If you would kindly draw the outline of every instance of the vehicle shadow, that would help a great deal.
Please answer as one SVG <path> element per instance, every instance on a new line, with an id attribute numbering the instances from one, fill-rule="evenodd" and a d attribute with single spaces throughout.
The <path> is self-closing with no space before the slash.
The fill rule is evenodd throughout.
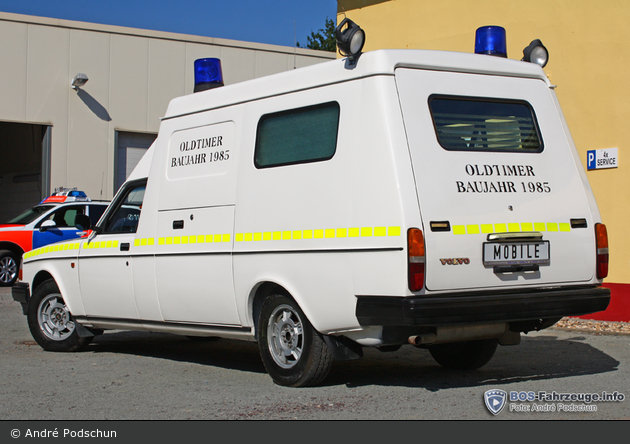
<path id="1" fill-rule="evenodd" d="M 259 355 L 257 343 L 247 341 L 213 338 L 188 338 L 184 336 L 162 333 L 124 332 L 108 332 L 95 338 L 85 351 L 97 353 L 123 353 L 198 364 L 250 372 L 261 373 L 266 372 Z"/>
<path id="2" fill-rule="evenodd" d="M 428 350 L 407 345 L 394 352 L 382 352 L 373 348 L 364 348 L 364 358 L 355 361 L 335 362 L 331 372 L 324 382 L 324 386 L 337 386 L 358 387 L 371 385 L 421 388 L 436 392 L 443 389 L 466 387 L 493 386 L 528 381 L 546 380 L 604 373 L 617 370 L 620 362 L 585 342 L 585 337 L 579 335 L 561 338 L 552 335 L 533 337 L 524 336 L 520 345 L 504 347 L 500 346 L 491 361 L 479 370 L 461 371 L 444 369 L 434 361 Z M 181 336 L 157 333 L 131 332 L 110 332 L 95 338 L 85 351 L 97 353 L 123 353 L 198 364 L 255 373 L 266 373 L 255 342 L 213 338 L 192 340 Z"/>
<path id="3" fill-rule="evenodd" d="M 405 345 L 396 353 L 383 353 L 373 349 L 366 349 L 363 360 L 350 362 L 335 367 L 326 381 L 327 385 L 344 385 L 351 387 L 370 385 L 414 387 L 436 392 L 442 389 L 483 386 L 488 385 L 495 387 L 503 385 L 527 381 L 550 380 L 561 378 L 598 374 L 617 370 L 620 362 L 587 343 L 582 335 L 561 339 L 557 336 L 548 335 L 536 337 L 523 337 L 520 345 L 503 347 L 499 346 L 492 360 L 482 368 L 475 370 L 450 370 L 442 367 L 434 361 L 428 350 Z"/>

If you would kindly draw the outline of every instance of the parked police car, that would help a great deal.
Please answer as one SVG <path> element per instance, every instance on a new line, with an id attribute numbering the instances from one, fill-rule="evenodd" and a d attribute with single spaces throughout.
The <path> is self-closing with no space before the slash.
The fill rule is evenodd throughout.
<path id="1" fill-rule="evenodd" d="M 90 226 L 77 227 L 77 215 L 88 215 L 91 224 L 95 225 L 109 204 L 105 202 L 92 202 L 84 192 L 73 189 L 57 189 L 54 193 L 39 204 L 29 209 L 5 223 L 0 225 L 0 286 L 12 286 L 17 279 L 22 255 L 26 252 L 63 240 L 76 239 L 84 233 Z"/>
<path id="2" fill-rule="evenodd" d="M 302 386 L 320 383 L 329 372 L 333 359 L 357 359 L 366 345 L 389 351 L 406 344 L 428 348 L 435 359 L 445 367 L 478 368 L 490 360 L 497 346 L 519 344 L 520 333 L 549 327 L 562 317 L 605 310 L 611 292 L 600 285 L 608 270 L 607 233 L 553 88 L 540 65 L 527 62 L 547 52 L 539 43 L 524 50 L 525 61 L 507 60 L 499 38 L 490 29 L 479 45 L 484 55 L 415 50 L 381 50 L 361 54 L 363 31 L 345 19 L 336 30 L 343 59 L 177 98 L 170 103 L 157 138 L 87 239 L 77 239 L 24 254 L 24 283 L 13 287 L 13 298 L 22 303 L 33 337 L 45 350 L 72 351 L 84 347 L 94 335 L 110 328 L 256 340 L 267 371 L 279 385 Z M 196 90 L 221 82 L 217 59 L 195 63 L 202 75 Z"/>

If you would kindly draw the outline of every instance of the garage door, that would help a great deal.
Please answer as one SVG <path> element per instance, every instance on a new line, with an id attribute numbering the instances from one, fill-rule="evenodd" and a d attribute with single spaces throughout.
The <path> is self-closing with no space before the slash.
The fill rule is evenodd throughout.
<path id="1" fill-rule="evenodd" d="M 116 165 L 116 176 L 114 193 L 116 192 L 129 176 L 144 154 L 156 138 L 156 134 L 126 132 L 118 131 L 117 136 Z"/>

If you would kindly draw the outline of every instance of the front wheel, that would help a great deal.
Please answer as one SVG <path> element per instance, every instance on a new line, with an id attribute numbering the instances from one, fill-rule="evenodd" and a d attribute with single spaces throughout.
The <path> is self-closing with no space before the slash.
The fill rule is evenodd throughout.
<path id="1" fill-rule="evenodd" d="M 46 351 L 71 352 L 80 350 L 91 341 L 92 337 L 80 337 L 77 332 L 76 325 L 55 282 L 51 278 L 36 288 L 29 303 L 27 317 L 30 331 L 36 342 Z"/>
<path id="2" fill-rule="evenodd" d="M 19 263 L 19 259 L 17 255 L 11 251 L 7 250 L 0 250 L 0 286 L 12 286 L 18 278 Z"/>
<path id="3" fill-rule="evenodd" d="M 294 387 L 314 386 L 322 382 L 328 374 L 332 366 L 332 356 L 328 348 L 320 336 L 311 325 L 298 305 L 285 294 L 274 294 L 267 297 L 262 306 L 258 326 L 257 336 L 261 357 L 267 371 L 275 382 L 280 385 Z"/>
<path id="4" fill-rule="evenodd" d="M 431 346 L 429 350 L 434 359 L 442 366 L 449 369 L 468 370 L 476 369 L 481 367 L 490 361 L 496 350 L 498 342 L 496 339 L 480 340 L 442 344 Z"/>

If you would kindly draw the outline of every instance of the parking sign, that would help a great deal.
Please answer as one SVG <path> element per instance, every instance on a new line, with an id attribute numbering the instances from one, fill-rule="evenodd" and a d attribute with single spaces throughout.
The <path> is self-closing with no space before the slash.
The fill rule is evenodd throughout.
<path id="1" fill-rule="evenodd" d="M 610 149 L 591 150 L 587 151 L 587 170 L 603 169 L 612 168 L 617 168 L 618 166 L 617 148 L 608 148 Z"/>

